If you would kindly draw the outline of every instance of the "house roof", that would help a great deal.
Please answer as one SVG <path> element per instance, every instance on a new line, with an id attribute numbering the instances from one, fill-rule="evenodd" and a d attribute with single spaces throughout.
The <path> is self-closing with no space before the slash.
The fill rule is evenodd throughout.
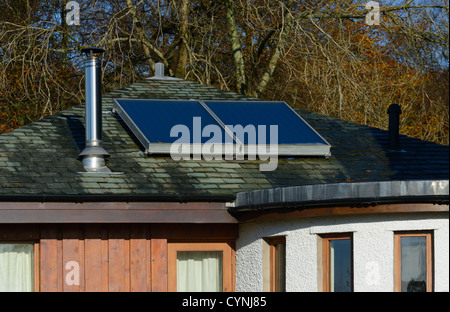
<path id="1" fill-rule="evenodd" d="M 189 160 L 175 161 L 169 156 L 145 155 L 141 145 L 116 114 L 111 112 L 114 98 L 179 99 L 223 100 L 256 100 L 249 97 L 183 80 L 157 80 L 147 79 L 122 89 L 111 92 L 103 96 L 103 146 L 111 156 L 106 164 L 113 173 L 87 173 L 78 157 L 84 146 L 84 106 L 77 106 L 9 132 L 0 136 L 0 198 L 35 196 L 112 196 L 142 196 L 183 197 L 187 198 L 201 196 L 226 199 L 244 191 L 306 185 L 384 181 L 413 180 L 449 180 L 449 147 L 400 135 L 401 151 L 389 151 L 387 131 L 352 123 L 298 109 L 300 115 L 331 144 L 331 157 L 299 157 L 279 158 L 276 171 L 259 171 L 260 160 L 229 161 L 225 160 Z"/>

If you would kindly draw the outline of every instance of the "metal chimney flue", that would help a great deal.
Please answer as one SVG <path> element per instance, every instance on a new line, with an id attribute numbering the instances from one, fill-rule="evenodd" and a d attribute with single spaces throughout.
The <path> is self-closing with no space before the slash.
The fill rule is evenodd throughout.
<path id="1" fill-rule="evenodd" d="M 391 105 L 390 105 L 387 112 L 389 115 L 389 127 L 388 131 L 389 135 L 389 148 L 395 150 L 399 150 L 400 148 L 399 136 L 400 120 L 400 114 L 402 113 L 401 108 L 398 104 L 393 104 Z"/>
<path id="2" fill-rule="evenodd" d="M 160 80 L 181 80 L 183 79 L 167 76 L 165 74 L 165 67 L 164 63 L 156 63 L 155 66 L 154 71 L 155 75 L 152 77 L 151 77 L 147 79 Z"/>
<path id="3" fill-rule="evenodd" d="M 102 147 L 102 103 L 101 62 L 100 58 L 104 51 L 102 48 L 86 48 L 81 51 L 86 54 L 85 69 L 85 90 L 86 94 L 85 125 L 86 145 L 84 149 L 79 155 L 81 158 L 86 171 L 91 172 L 111 172 L 109 168 L 106 167 L 105 158 L 110 156 L 108 152 Z"/>
<path id="4" fill-rule="evenodd" d="M 155 66 L 155 77 L 158 77 L 163 78 L 165 75 L 165 71 L 164 64 L 162 63 L 156 63 Z"/>

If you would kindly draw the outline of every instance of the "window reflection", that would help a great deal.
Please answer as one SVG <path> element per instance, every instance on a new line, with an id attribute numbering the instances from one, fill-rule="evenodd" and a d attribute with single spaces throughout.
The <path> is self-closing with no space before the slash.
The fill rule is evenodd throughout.
<path id="1" fill-rule="evenodd" d="M 415 236 L 410 237 L 401 237 L 401 292 L 425 292 L 427 288 L 426 286 L 427 276 L 427 256 L 426 243 L 427 245 L 426 237 L 422 236 Z"/>
<path id="2" fill-rule="evenodd" d="M 351 239 L 340 239 L 338 240 L 330 240 L 330 290 L 333 292 L 348 292 L 352 291 L 352 278 L 351 274 L 352 270 L 351 263 Z"/>

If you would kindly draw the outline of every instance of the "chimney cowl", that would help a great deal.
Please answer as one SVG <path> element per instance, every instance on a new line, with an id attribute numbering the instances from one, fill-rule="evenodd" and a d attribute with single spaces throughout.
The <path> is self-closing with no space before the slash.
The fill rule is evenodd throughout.
<path id="1" fill-rule="evenodd" d="M 402 112 L 400 105 L 396 104 L 391 104 L 388 109 L 387 113 L 390 114 L 396 114 L 400 115 Z"/>
<path id="2" fill-rule="evenodd" d="M 98 56 L 102 55 L 105 51 L 104 49 L 96 47 L 89 47 L 87 48 L 83 48 L 81 51 L 81 52 L 86 54 L 86 56 L 91 56 L 98 55 Z"/>

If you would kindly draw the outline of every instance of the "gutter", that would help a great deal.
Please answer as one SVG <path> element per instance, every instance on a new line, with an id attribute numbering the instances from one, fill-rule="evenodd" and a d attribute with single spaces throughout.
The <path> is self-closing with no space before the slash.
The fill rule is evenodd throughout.
<path id="1" fill-rule="evenodd" d="M 42 194 L 38 195 L 0 195 L 0 202 L 64 202 L 82 203 L 89 202 L 175 202 L 179 203 L 198 202 L 232 202 L 236 199 L 234 195 L 226 196 L 222 195 L 218 196 L 214 195 L 111 195 L 103 194 L 99 195 L 95 194 L 75 195 L 53 195 Z"/>
<path id="2" fill-rule="evenodd" d="M 423 196 L 417 196 L 413 197 L 393 198 L 382 198 L 384 199 L 376 198 L 354 199 L 327 201 L 325 200 L 322 201 L 306 202 L 297 201 L 299 202 L 283 202 L 267 204 L 251 205 L 245 208 L 241 207 L 238 208 L 234 207 L 228 207 L 228 211 L 233 215 L 236 215 L 242 212 L 254 211 L 263 212 L 264 210 L 275 209 L 301 209 L 316 208 L 337 207 L 344 206 L 352 208 L 365 207 L 374 207 L 379 205 L 392 204 L 411 204 L 415 203 L 439 205 L 449 205 L 449 197 L 447 196 Z"/>
<path id="3" fill-rule="evenodd" d="M 234 207 L 229 207 L 229 212 L 235 215 L 241 212 L 256 211 L 260 211 L 268 209 L 298 209 L 320 207 L 335 207 L 339 206 L 362 207 L 376 206 L 382 204 L 421 203 L 426 203 L 440 205 L 448 205 L 449 201 L 449 180 L 427 181 L 412 180 L 410 181 L 357 182 L 353 183 L 343 183 L 308 185 L 242 192 L 237 194 Z"/>

